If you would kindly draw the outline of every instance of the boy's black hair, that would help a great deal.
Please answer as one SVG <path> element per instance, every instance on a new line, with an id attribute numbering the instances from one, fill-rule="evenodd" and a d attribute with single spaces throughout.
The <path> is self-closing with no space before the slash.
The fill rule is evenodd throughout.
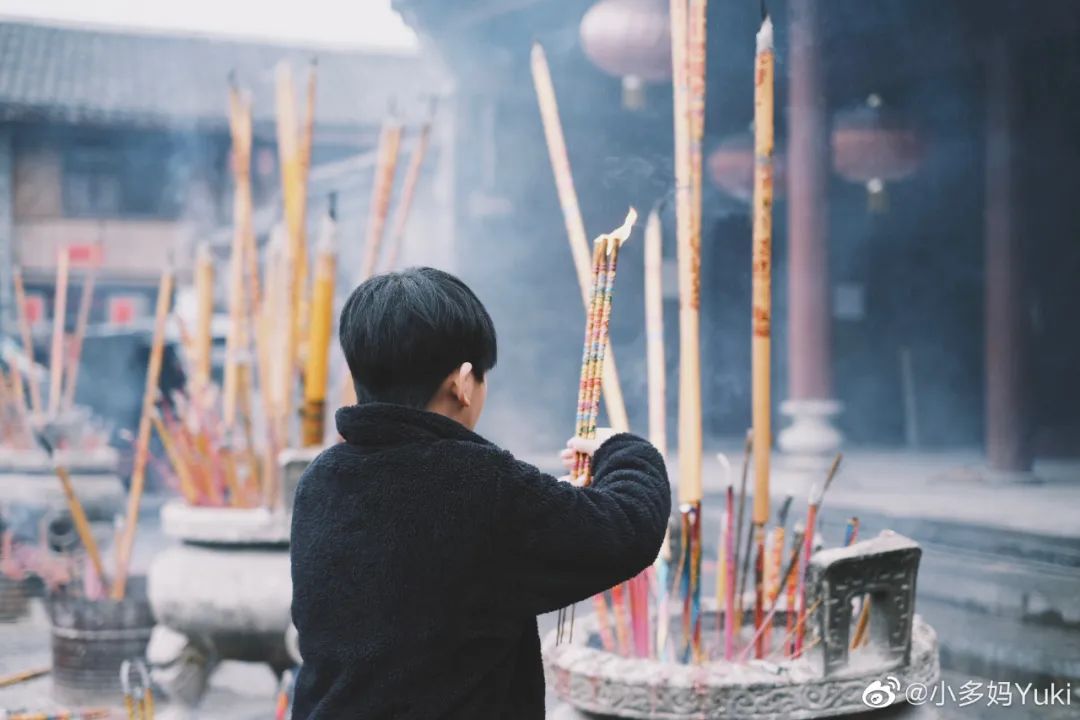
<path id="1" fill-rule="evenodd" d="M 345 303 L 339 320 L 339 338 L 356 390 L 358 403 L 378 401 L 418 408 L 426 407 L 447 375 L 464 362 L 469 362 L 478 381 L 497 363 L 497 348 L 495 328 L 489 314 L 474 293 L 459 279 L 448 273 L 429 267 L 419 267 L 372 277 L 358 286 Z"/>

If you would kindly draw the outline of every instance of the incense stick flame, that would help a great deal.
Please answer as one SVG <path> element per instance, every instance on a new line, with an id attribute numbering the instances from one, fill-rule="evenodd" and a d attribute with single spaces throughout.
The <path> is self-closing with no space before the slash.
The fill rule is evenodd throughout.
<path id="1" fill-rule="evenodd" d="M 631 206 L 622 225 L 612 232 L 597 238 L 596 242 L 613 239 L 618 241 L 619 247 L 626 242 L 632 232 L 638 216 L 636 209 Z M 614 245 L 608 245 L 607 253 L 610 255 L 614 248 Z"/>

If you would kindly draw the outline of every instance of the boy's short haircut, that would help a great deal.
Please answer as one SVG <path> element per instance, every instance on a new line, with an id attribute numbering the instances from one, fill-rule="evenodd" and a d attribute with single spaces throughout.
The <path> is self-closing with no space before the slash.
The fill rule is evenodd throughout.
<path id="1" fill-rule="evenodd" d="M 339 338 L 356 390 L 358 403 L 377 401 L 424 409 L 449 373 L 465 362 L 471 363 L 478 381 L 497 363 L 496 333 L 490 316 L 475 294 L 462 281 L 450 274 L 430 267 L 419 267 L 372 277 L 358 286 L 345 303 L 339 319 Z"/>

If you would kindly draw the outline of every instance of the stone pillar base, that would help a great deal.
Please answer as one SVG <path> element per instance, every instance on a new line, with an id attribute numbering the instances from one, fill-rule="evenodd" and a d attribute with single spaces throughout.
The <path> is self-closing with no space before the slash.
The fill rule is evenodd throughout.
<path id="1" fill-rule="evenodd" d="M 835 400 L 825 399 L 815 400 L 788 400 L 782 404 L 780 410 L 782 414 L 791 418 L 791 424 L 780 432 L 777 438 L 778 449 L 789 455 L 805 457 L 808 463 L 816 467 L 823 461 L 827 465 L 843 443 L 843 436 L 833 423 L 842 410 L 842 404 Z"/>

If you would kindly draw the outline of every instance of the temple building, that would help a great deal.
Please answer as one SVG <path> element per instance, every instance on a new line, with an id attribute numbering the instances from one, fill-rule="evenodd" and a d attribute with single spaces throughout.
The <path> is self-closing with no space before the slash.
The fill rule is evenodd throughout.
<path id="1" fill-rule="evenodd" d="M 1024 477 L 1035 458 L 1080 452 L 1080 338 L 1069 318 L 1076 305 L 1080 247 L 1072 239 L 1077 222 L 1067 197 L 1080 172 L 1080 143 L 1072 130 L 1080 92 L 1074 72 L 1080 16 L 1072 2 L 1039 2 L 1019 11 L 1008 2 L 952 3 L 888 0 L 838 6 L 794 0 L 767 4 L 778 31 L 778 133 L 774 355 L 778 446 L 795 453 L 832 451 L 843 438 L 859 446 L 983 447 L 989 469 Z M 666 1 L 658 0 L 542 2 L 395 0 L 406 20 L 434 43 L 458 80 L 458 255 L 463 273 L 499 302 L 508 365 L 551 380 L 517 384 L 500 407 L 508 414 L 573 404 L 575 281 L 529 73 L 529 44 L 542 42 L 549 57 L 586 227 L 591 236 L 615 226 L 628 205 L 665 208 L 665 255 L 673 260 L 670 57 Z M 710 183 L 704 198 L 702 351 L 706 437 L 738 436 L 749 423 L 750 147 L 752 42 L 759 11 L 756 3 L 710 3 L 705 153 Z M 626 302 L 617 308 L 613 333 L 634 426 L 643 426 L 646 412 L 641 308 Z M 641 239 L 629 246 L 622 283 L 640 286 Z M 566 424 L 553 416 L 534 423 L 543 437 L 558 436 Z M 542 303 L 546 310 L 526 324 L 514 321 L 520 307 Z M 675 328 L 675 282 L 670 274 L 668 329 Z M 548 340 L 540 357 L 522 340 L 540 336 Z M 528 276 L 502 270 L 530 267 Z"/>
<path id="2" fill-rule="evenodd" d="M 263 44 L 226 38 L 7 22 L 0 23 L 0 249 L 0 311 L 5 331 L 14 333 L 11 267 L 21 266 L 27 287 L 29 316 L 38 326 L 52 322 L 52 287 L 58 247 L 70 248 L 76 293 L 82 267 L 99 264 L 99 289 L 90 322 L 124 327 L 152 315 L 154 290 L 162 266 L 173 262 L 184 281 L 198 243 L 209 240 L 223 259 L 228 249 L 232 208 L 226 87 L 230 77 L 252 97 L 254 132 L 252 172 L 256 230 L 263 245 L 276 221 L 280 186 L 274 124 L 274 68 L 282 61 L 289 63 L 298 86 L 313 59 L 320 68 L 313 153 L 312 233 L 331 193 L 337 193 L 340 231 L 357 242 L 342 243 L 343 252 L 359 256 L 375 142 L 386 109 L 395 102 L 404 121 L 415 121 L 445 86 L 436 68 L 413 53 L 368 52 Z M 434 187 L 426 182 L 419 204 L 428 210 Z M 437 208 L 423 215 L 439 217 Z"/>

